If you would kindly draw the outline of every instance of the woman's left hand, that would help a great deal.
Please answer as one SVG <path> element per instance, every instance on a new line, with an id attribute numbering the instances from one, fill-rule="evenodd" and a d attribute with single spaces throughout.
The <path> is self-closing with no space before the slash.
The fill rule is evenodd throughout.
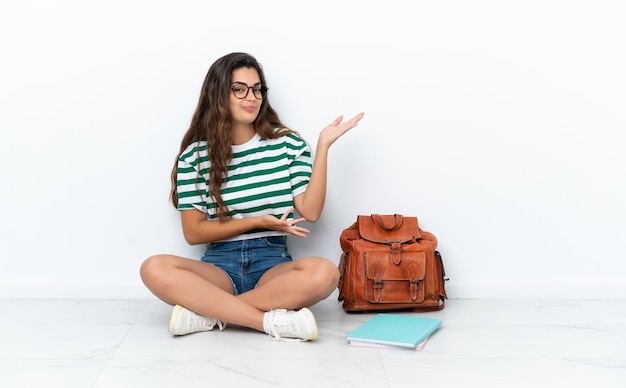
<path id="1" fill-rule="evenodd" d="M 330 124 L 323 129 L 320 133 L 318 141 L 318 150 L 320 146 L 328 148 L 340 137 L 349 130 L 358 125 L 358 123 L 364 115 L 364 111 L 355 116 L 351 119 L 343 122 L 343 114 L 337 118 Z"/>

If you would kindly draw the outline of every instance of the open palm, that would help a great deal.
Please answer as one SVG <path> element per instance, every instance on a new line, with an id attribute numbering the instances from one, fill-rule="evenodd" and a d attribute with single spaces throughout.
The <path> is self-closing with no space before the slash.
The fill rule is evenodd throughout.
<path id="1" fill-rule="evenodd" d="M 320 146 L 325 147 L 329 147 L 340 137 L 349 130 L 355 127 L 364 115 L 362 111 L 351 119 L 343 122 L 343 117 L 342 115 L 338 117 L 330 124 L 323 129 L 320 133 L 318 141 L 318 149 Z"/>

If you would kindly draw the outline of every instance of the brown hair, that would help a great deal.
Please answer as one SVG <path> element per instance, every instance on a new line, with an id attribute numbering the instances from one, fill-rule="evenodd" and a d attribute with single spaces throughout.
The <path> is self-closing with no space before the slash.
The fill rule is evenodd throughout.
<path id="1" fill-rule="evenodd" d="M 224 179 L 227 175 L 228 164 L 232 157 L 232 118 L 228 108 L 231 89 L 233 71 L 243 67 L 257 70 L 262 85 L 267 86 L 262 68 L 255 58 L 247 53 L 235 52 L 226 55 L 220 58 L 210 67 L 203 83 L 198 103 L 190 124 L 189 128 L 183 137 L 178 155 L 171 173 L 171 180 L 172 186 L 170 197 L 173 206 L 178 208 L 177 177 L 177 170 L 178 160 L 183 152 L 190 144 L 200 141 L 206 141 L 210 164 L 209 186 L 208 193 L 215 203 L 218 217 L 221 222 L 231 217 L 221 194 L 221 189 Z M 284 125 L 280 120 L 277 113 L 271 106 L 266 94 L 262 101 L 258 115 L 253 124 L 256 132 L 263 138 L 277 138 L 289 133 L 296 133 Z"/>

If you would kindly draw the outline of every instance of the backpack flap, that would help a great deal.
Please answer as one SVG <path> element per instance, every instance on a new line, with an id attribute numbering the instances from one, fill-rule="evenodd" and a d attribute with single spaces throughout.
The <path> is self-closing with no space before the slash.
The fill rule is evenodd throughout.
<path id="1" fill-rule="evenodd" d="M 371 242 L 387 244 L 393 242 L 406 243 L 417 240 L 421 238 L 417 217 L 405 217 L 399 214 L 387 215 L 372 214 L 371 216 L 359 215 L 357 219 L 360 237 Z"/>
<path id="2" fill-rule="evenodd" d="M 424 301 L 425 293 L 423 281 L 426 273 L 426 258 L 424 252 L 404 252 L 400 263 L 396 264 L 392 262 L 392 256 L 389 252 L 381 251 L 369 251 L 365 252 L 365 259 L 366 283 L 365 292 L 367 300 L 371 303 L 419 303 Z"/>

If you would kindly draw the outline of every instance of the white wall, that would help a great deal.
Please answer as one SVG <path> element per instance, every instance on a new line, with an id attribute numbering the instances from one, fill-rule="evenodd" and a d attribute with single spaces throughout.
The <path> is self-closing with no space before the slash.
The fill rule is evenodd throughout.
<path id="1" fill-rule="evenodd" d="M 337 116 L 367 112 L 360 125 L 331 148 L 327 207 L 307 240 L 290 240 L 294 256 L 320 254 L 339 261 L 338 235 L 361 214 L 394 212 L 418 216 L 422 227 L 437 235 L 449 278 L 450 298 L 495 297 L 625 297 L 626 154 L 621 134 L 626 127 L 626 7 L 619 0 L 557 1 L 328 1 L 109 1 L 103 2 L 33 0 L 0 4 L 0 164 L 2 183 L 0 194 L 0 297 L 152 297 L 139 281 L 138 268 L 145 257 L 163 252 L 197 257 L 202 247 L 188 247 L 182 238 L 177 213 L 168 203 L 170 169 L 194 109 L 206 70 L 215 59 L 231 51 L 250 51 L 264 64 L 272 102 L 284 121 L 314 144 L 319 130 Z"/>

